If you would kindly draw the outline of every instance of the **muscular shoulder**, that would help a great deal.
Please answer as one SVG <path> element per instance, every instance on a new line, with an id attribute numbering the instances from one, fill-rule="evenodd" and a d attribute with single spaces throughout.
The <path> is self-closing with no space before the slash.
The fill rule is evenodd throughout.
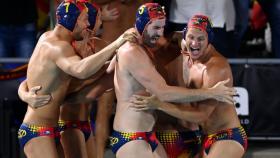
<path id="1" fill-rule="evenodd" d="M 132 63 L 142 59 L 143 58 L 147 58 L 147 56 L 144 51 L 142 47 L 137 44 L 129 42 L 127 42 L 122 46 L 120 47 L 117 54 L 118 58 L 118 61 L 124 62 L 126 61 Z"/>
<path id="2" fill-rule="evenodd" d="M 206 70 L 204 76 L 204 81 L 206 80 L 211 85 L 213 85 L 219 81 L 228 79 L 229 77 L 231 80 L 231 84 L 232 82 L 232 74 L 230 66 L 226 58 L 219 54 L 217 54 L 212 57 L 211 58 L 206 65 Z"/>
<path id="3" fill-rule="evenodd" d="M 62 56 L 71 56 L 75 54 L 75 52 L 71 44 L 65 41 L 52 41 L 48 43 L 49 45 L 50 51 L 52 51 L 52 53 L 50 53 L 57 57 Z"/>

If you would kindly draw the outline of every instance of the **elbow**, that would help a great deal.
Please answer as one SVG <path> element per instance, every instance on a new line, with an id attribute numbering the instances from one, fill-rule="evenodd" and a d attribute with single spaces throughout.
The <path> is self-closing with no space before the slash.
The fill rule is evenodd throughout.
<path id="1" fill-rule="evenodd" d="M 89 76 L 85 73 L 86 72 L 81 69 L 76 69 L 72 68 L 70 71 L 72 76 L 79 79 L 85 79 Z"/>
<path id="2" fill-rule="evenodd" d="M 18 91 L 18 97 L 22 100 L 24 100 L 23 94 L 22 96 L 19 89 Z"/>
<path id="3" fill-rule="evenodd" d="M 80 79 L 82 80 L 87 78 L 87 76 L 85 74 L 81 73 L 75 73 L 77 74 L 73 75 L 75 78 Z"/>
<path id="4" fill-rule="evenodd" d="M 87 79 L 89 77 L 87 75 L 83 73 L 80 73 L 75 77 L 82 80 L 84 79 Z"/>

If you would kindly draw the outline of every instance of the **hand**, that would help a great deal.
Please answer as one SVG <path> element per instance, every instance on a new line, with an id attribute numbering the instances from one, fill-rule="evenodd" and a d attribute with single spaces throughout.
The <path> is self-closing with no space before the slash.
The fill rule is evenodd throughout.
<path id="1" fill-rule="evenodd" d="M 116 47 L 119 48 L 124 42 L 129 41 L 135 43 L 136 43 L 138 34 L 137 33 L 135 29 L 132 28 L 127 30 L 116 40 L 116 45 L 117 43 Z"/>
<path id="2" fill-rule="evenodd" d="M 215 99 L 219 101 L 228 103 L 229 104 L 233 104 L 234 102 L 233 96 L 236 95 L 236 90 L 232 87 L 228 87 L 224 85 L 226 84 L 231 80 L 229 79 L 226 80 L 222 81 L 219 82 L 211 88 L 209 89 L 212 91 L 213 99 Z"/>
<path id="3" fill-rule="evenodd" d="M 147 110 L 156 109 L 160 106 L 161 102 L 155 95 L 150 96 L 146 97 L 148 96 L 133 95 L 130 99 L 130 103 L 133 103 L 130 106 L 130 107 L 135 108 L 136 111 L 143 111 Z"/>
<path id="4" fill-rule="evenodd" d="M 129 41 L 135 43 L 137 40 L 137 35 L 138 37 L 137 31 L 133 28 L 131 28 L 127 30 L 123 33 L 123 38 L 124 40 Z"/>
<path id="5" fill-rule="evenodd" d="M 85 38 L 81 41 L 75 41 L 74 50 L 75 48 L 76 53 L 80 55 L 83 58 L 87 57 L 95 53 L 95 49 L 94 40 L 96 39 L 93 35 L 92 31 L 90 31 L 83 37 Z"/>
<path id="6" fill-rule="evenodd" d="M 48 104 L 51 99 L 51 95 L 37 95 L 37 91 L 41 90 L 42 87 L 40 86 L 34 86 L 36 87 L 32 87 L 29 91 L 27 96 L 25 96 L 25 100 L 23 101 L 27 102 L 30 107 L 36 109 L 40 107 L 42 107 Z"/>
<path id="7" fill-rule="evenodd" d="M 119 16 L 119 10 L 118 12 L 117 8 L 113 8 L 109 10 L 109 6 L 108 4 L 103 6 L 102 5 L 101 19 L 104 21 L 111 21 L 116 20 Z"/>
<path id="8" fill-rule="evenodd" d="M 90 40 L 86 41 L 85 40 L 81 41 L 75 41 L 75 46 L 74 48 L 77 54 L 83 58 L 88 57 L 90 55 L 94 54 L 94 47 L 92 47 L 91 42 Z"/>

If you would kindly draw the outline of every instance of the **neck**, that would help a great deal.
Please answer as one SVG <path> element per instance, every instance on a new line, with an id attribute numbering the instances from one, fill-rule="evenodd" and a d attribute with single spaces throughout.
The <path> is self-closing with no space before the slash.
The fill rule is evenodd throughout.
<path id="1" fill-rule="evenodd" d="M 154 51 L 156 51 L 152 49 L 154 48 L 151 48 L 144 44 L 141 44 L 141 45 L 145 50 L 146 53 L 153 62 L 154 64 L 155 62 L 155 56 Z"/>
<path id="2" fill-rule="evenodd" d="M 58 38 L 62 40 L 67 41 L 70 43 L 73 41 L 74 41 L 73 36 L 71 31 L 63 27 L 62 25 L 58 24 L 57 24 L 53 31 L 54 33 Z"/>

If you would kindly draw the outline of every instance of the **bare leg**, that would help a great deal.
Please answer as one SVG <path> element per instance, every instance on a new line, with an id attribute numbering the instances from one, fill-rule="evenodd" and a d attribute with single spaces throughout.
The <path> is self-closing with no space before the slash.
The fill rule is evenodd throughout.
<path id="1" fill-rule="evenodd" d="M 50 137 L 45 136 L 41 136 L 41 137 L 34 138 L 27 142 L 24 148 L 24 151 L 27 157 L 30 158 L 39 158 L 37 157 L 44 158 L 59 158 L 58 155 L 54 139 Z"/>
<path id="2" fill-rule="evenodd" d="M 97 154 L 96 150 L 97 146 L 96 148 L 96 137 L 92 135 L 94 134 L 92 132 L 89 138 L 86 142 L 86 146 L 87 150 L 88 158 L 96 158 L 96 152 Z"/>
<path id="3" fill-rule="evenodd" d="M 154 156 L 152 150 L 150 146 L 146 141 L 142 140 L 133 140 L 135 141 L 131 141 L 125 144 L 117 151 L 116 156 L 118 158 L 153 158 Z"/>
<path id="4" fill-rule="evenodd" d="M 218 141 L 216 142 L 212 145 L 208 155 L 205 154 L 204 157 L 207 158 L 241 158 L 244 154 L 244 149 L 238 142 L 230 140 L 221 140 L 223 141 Z"/>
<path id="5" fill-rule="evenodd" d="M 89 158 L 96 158 L 94 157 L 100 158 L 104 158 L 105 148 L 109 133 L 109 125 L 110 117 L 112 113 L 112 105 L 115 99 L 115 95 L 113 90 L 106 92 L 99 98 L 98 103 L 96 120 L 95 125 L 95 136 L 91 135 L 88 141 L 86 142 L 88 155 Z"/>
<path id="6" fill-rule="evenodd" d="M 88 91 L 86 94 L 86 98 L 92 100 L 98 97 L 99 96 L 101 96 L 99 100 L 97 109 L 98 109 L 95 128 L 95 136 L 96 134 L 95 140 L 96 146 L 94 150 L 96 150 L 96 156 L 99 158 L 103 158 L 107 139 L 108 139 L 109 131 L 109 121 L 112 111 L 112 105 L 115 98 L 115 96 L 114 91 L 110 91 L 106 92 L 105 91 L 113 88 L 113 81 L 114 73 L 109 73 L 111 74 L 105 74 L 92 85 L 91 86 L 89 91 L 85 89 L 85 92 Z"/>
<path id="7" fill-rule="evenodd" d="M 168 158 L 165 150 L 161 143 L 159 143 L 158 146 L 154 152 L 153 151 L 154 158 Z"/>
<path id="8" fill-rule="evenodd" d="M 65 157 L 63 148 L 60 142 L 58 146 L 57 144 L 57 147 L 59 158 L 64 158 Z"/>
<path id="9" fill-rule="evenodd" d="M 77 157 L 81 158 L 85 158 L 89 157 L 87 155 L 85 139 L 83 132 L 81 130 L 72 128 L 67 129 L 61 133 L 61 142 L 64 152 L 65 157 L 68 158 L 77 158 Z M 87 109 L 88 105 L 86 104 L 78 104 L 76 105 L 65 105 L 61 106 L 61 110 L 60 119 L 66 121 L 86 120 L 87 120 L 86 113 L 87 115 Z"/>
<path id="10" fill-rule="evenodd" d="M 104 155 L 105 149 L 109 134 L 109 124 L 110 118 L 112 114 L 113 103 L 115 99 L 115 94 L 113 90 L 106 92 L 100 97 L 98 101 L 98 105 L 97 109 L 98 109 L 96 120 L 96 130 L 95 128 L 96 134 L 96 142 L 97 154 L 97 158 L 104 158 Z"/>
<path id="11" fill-rule="evenodd" d="M 78 158 L 76 157 L 83 158 L 87 158 L 87 155 L 85 142 L 83 133 L 78 129 L 66 129 L 61 135 L 62 144 L 64 152 L 66 158 Z"/>

